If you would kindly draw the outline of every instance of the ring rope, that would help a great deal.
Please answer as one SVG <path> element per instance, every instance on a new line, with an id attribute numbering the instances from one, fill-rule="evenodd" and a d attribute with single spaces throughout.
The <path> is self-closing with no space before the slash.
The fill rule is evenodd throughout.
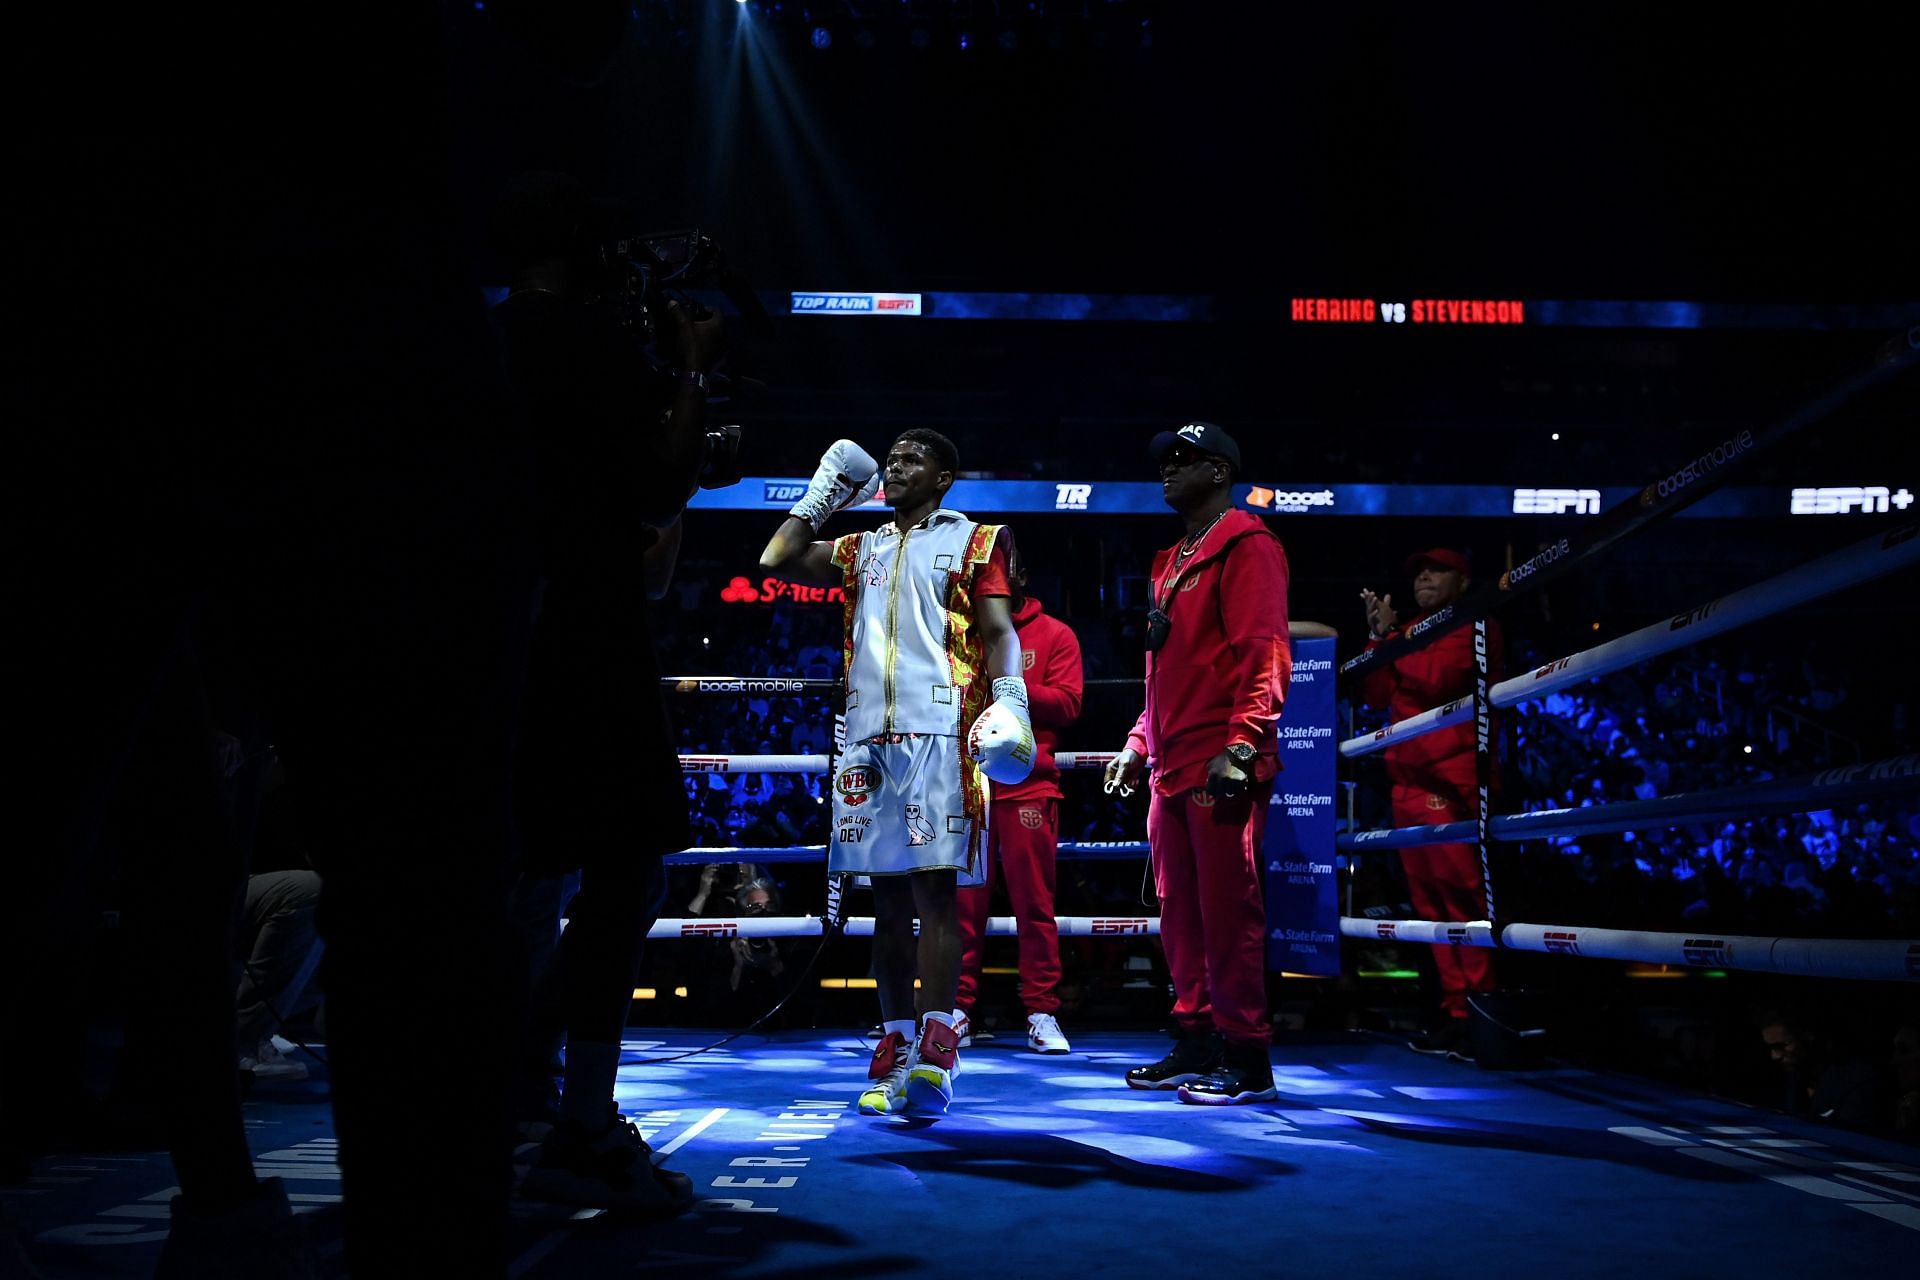
<path id="1" fill-rule="evenodd" d="M 1920 939 L 1823 939 L 1620 930 L 1579 926 L 1513 923 L 1496 930 L 1488 921 L 1453 922 L 1340 917 L 1341 933 L 1349 938 L 1509 949 L 1613 960 L 1703 968 L 1723 968 L 1833 978 L 1920 982 Z"/>
<path id="2" fill-rule="evenodd" d="M 1490 837 L 1504 842 L 1670 826 L 1683 821 L 1737 819 L 1764 813 L 1799 813 L 1883 795 L 1912 792 L 1920 775 L 1920 753 L 1910 753 L 1878 761 L 1833 768 L 1795 778 L 1579 808 L 1556 808 L 1493 817 L 1488 824 Z M 1478 822 L 1469 820 L 1432 825 L 1377 829 L 1337 835 L 1336 848 L 1348 850 L 1413 847 L 1471 841 L 1477 836 Z"/>
<path id="3" fill-rule="evenodd" d="M 1495 684 L 1489 692 L 1493 707 L 1504 708 L 1717 636 L 1724 632 L 1833 592 L 1920 564 L 1920 524 L 1908 524 L 1884 532 L 1789 571 L 1589 649 L 1548 662 L 1527 673 Z M 1466 696 L 1406 718 L 1374 732 L 1341 742 L 1340 754 L 1351 759 L 1472 718 L 1472 696 Z"/>
<path id="4" fill-rule="evenodd" d="M 699 847 L 665 855 L 661 861 L 667 865 L 698 865 L 729 862 L 750 862 L 766 864 L 798 864 L 823 862 L 826 856 L 826 845 L 799 845 L 775 847 Z M 1143 857 L 1150 852 L 1146 841 L 1071 842 L 1058 843 L 1057 852 L 1063 858 L 1082 860 L 1116 860 Z"/>
<path id="5" fill-rule="evenodd" d="M 823 929 L 822 917 L 808 915 L 795 917 L 751 916 L 732 918 L 664 918 L 656 921 L 649 931 L 649 940 L 700 938 L 790 938 L 819 936 Z M 1060 937 L 1100 937 L 1157 936 L 1161 930 L 1158 916 L 1061 916 L 1054 919 Z M 848 916 L 841 931 L 849 936 L 868 937 L 874 934 L 874 916 Z M 1019 920 L 1014 916 L 995 916 L 988 919 L 987 934 L 994 936 L 1017 936 Z"/>
<path id="6" fill-rule="evenodd" d="M 1910 370 L 1920 359 L 1920 326 L 1913 326 L 1882 344 L 1866 367 L 1807 401 L 1787 416 L 1755 431 L 1739 431 L 1635 495 L 1584 524 L 1578 536 L 1567 537 L 1502 576 L 1497 585 L 1489 584 L 1419 623 L 1404 636 L 1362 652 L 1337 668 L 1340 677 L 1363 673 L 1424 648 L 1451 631 L 1485 617 L 1561 577 L 1647 525 L 1667 517 L 1718 489 L 1738 467 L 1801 429 L 1828 416 L 1859 395 Z"/>

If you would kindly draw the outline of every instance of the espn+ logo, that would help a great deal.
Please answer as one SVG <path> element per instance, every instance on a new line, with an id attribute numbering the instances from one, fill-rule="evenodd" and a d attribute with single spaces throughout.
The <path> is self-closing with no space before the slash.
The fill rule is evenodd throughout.
<path id="1" fill-rule="evenodd" d="M 1913 495 L 1903 486 L 1896 493 L 1883 486 L 1843 486 L 1839 487 L 1795 488 L 1791 491 L 1790 515 L 1884 514 L 1893 508 L 1904 512 L 1913 502 Z"/>

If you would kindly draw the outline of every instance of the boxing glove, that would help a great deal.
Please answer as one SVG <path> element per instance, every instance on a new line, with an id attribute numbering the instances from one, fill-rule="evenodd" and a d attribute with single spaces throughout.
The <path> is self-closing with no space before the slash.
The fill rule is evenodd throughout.
<path id="1" fill-rule="evenodd" d="M 790 509 L 789 514 L 807 521 L 816 535 L 832 513 L 868 501 L 881 487 L 880 467 L 869 454 L 853 441 L 842 439 L 829 446 L 804 494 Z"/>
<path id="2" fill-rule="evenodd" d="M 1016 676 L 995 679 L 992 686 L 993 700 L 974 722 L 968 737 L 968 752 L 989 780 L 1004 785 L 1023 783 L 1030 775 L 1035 761 L 1035 742 L 1030 722 L 1025 682 Z"/>

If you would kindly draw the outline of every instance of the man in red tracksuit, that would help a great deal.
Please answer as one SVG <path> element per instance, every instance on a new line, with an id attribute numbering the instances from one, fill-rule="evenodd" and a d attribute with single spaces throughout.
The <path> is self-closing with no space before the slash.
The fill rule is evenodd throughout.
<path id="1" fill-rule="evenodd" d="M 1474 725 L 1471 721 L 1424 734 L 1386 749 L 1394 826 L 1428 825 L 1477 818 L 1477 775 Z M 1428 646 L 1366 674 L 1360 692 L 1368 706 L 1387 707 L 1396 722 L 1474 692 L 1476 677 L 1472 627 L 1458 627 Z M 1483 919 L 1486 911 L 1478 850 L 1471 844 L 1453 843 L 1404 849 L 1402 855 L 1412 905 L 1422 918 L 1443 921 Z M 1413 577 L 1418 614 L 1401 625 L 1390 597 L 1361 592 L 1371 637 L 1370 649 L 1461 598 L 1471 580 L 1466 556 L 1453 549 L 1433 549 L 1410 556 L 1403 571 Z M 1461 1051 L 1470 993 L 1494 989 L 1491 951 L 1481 948 L 1437 943 L 1433 948 L 1442 994 L 1443 1022 L 1438 1034 L 1413 1046 L 1431 1052 Z M 1489 684 L 1502 678 L 1503 642 L 1497 624 L 1488 621 Z"/>
<path id="2" fill-rule="evenodd" d="M 1155 437 L 1149 449 L 1161 472 L 1165 501 L 1186 521 L 1187 534 L 1178 544 L 1156 555 L 1152 568 L 1144 710 L 1107 774 L 1108 786 L 1130 791 L 1148 765 L 1152 771 L 1148 832 L 1161 908 L 1161 937 L 1175 992 L 1174 1016 L 1181 1037 L 1162 1061 L 1127 1072 L 1130 1087 L 1177 1090 L 1182 1102 L 1216 1105 L 1272 1100 L 1276 1095 L 1270 1066 L 1261 849 L 1273 780 L 1278 771 L 1276 727 L 1291 673 L 1287 596 L 1289 570 L 1281 543 L 1254 514 L 1231 508 L 1229 484 L 1241 460 L 1237 444 L 1217 425 L 1195 422 Z"/>
<path id="3" fill-rule="evenodd" d="M 1028 1048 L 1047 1055 L 1071 1052 L 1056 1019 L 1060 965 L 1054 902 L 1059 813 L 1062 795 L 1054 753 L 1061 733 L 1079 717 L 1083 693 L 1081 648 L 1072 629 L 1044 612 L 1040 601 L 1026 595 L 1027 569 L 1016 545 L 1008 561 L 1014 626 L 1019 636 L 1037 752 L 1031 777 L 1021 784 L 991 786 L 988 872 L 983 885 L 958 891 L 963 956 L 956 1003 L 955 1031 L 963 1048 L 971 1041 L 971 1010 L 977 998 L 993 879 L 997 869 L 1004 875 L 1019 931 L 1020 991 L 1027 1014 Z"/>

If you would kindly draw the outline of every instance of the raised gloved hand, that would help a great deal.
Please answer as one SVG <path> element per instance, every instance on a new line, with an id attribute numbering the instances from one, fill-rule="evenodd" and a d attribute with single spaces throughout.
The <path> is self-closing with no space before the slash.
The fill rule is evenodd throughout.
<path id="1" fill-rule="evenodd" d="M 1012 785 L 1025 781 L 1031 773 L 1035 758 L 1035 742 L 1030 721 L 1025 681 L 1017 677 L 1002 677 L 994 680 L 992 687 L 993 700 L 974 722 L 968 737 L 968 752 L 991 782 Z"/>
<path id="2" fill-rule="evenodd" d="M 835 442 L 825 453 L 805 493 L 790 509 L 790 514 L 807 521 L 816 535 L 832 513 L 867 501 L 878 491 L 882 482 L 879 466 L 869 454 L 853 441 L 843 439 Z"/>

